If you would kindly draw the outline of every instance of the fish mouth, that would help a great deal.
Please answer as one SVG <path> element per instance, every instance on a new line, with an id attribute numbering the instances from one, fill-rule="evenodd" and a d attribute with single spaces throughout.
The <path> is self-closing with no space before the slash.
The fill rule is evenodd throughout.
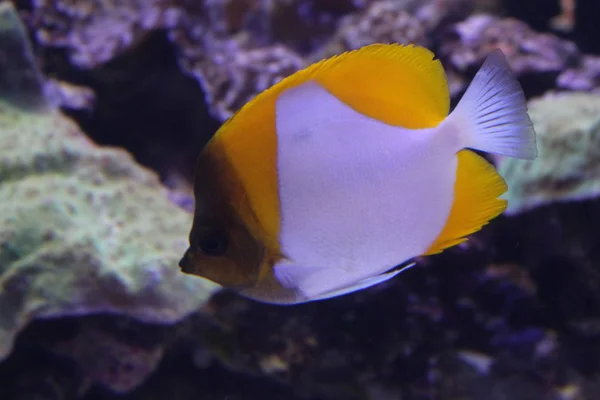
<path id="1" fill-rule="evenodd" d="M 180 260 L 178 264 L 179 267 L 182 272 L 186 273 L 190 273 L 191 271 L 191 257 L 190 250 L 192 250 L 188 248 Z"/>

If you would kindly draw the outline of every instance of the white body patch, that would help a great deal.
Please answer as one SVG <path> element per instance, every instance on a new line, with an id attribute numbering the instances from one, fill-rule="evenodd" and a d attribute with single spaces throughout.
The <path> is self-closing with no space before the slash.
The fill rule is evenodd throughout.
<path id="1" fill-rule="evenodd" d="M 457 165 L 456 152 L 462 148 L 456 129 L 434 129 L 413 130 L 391 126 L 357 112 L 339 100 L 314 81 L 282 92 L 276 104 L 276 126 L 278 138 L 278 170 L 281 224 L 280 244 L 282 252 L 294 263 L 275 265 L 275 274 L 285 287 L 295 287 L 309 299 L 331 291 L 342 289 L 379 274 L 425 252 L 443 228 L 451 210 Z"/>

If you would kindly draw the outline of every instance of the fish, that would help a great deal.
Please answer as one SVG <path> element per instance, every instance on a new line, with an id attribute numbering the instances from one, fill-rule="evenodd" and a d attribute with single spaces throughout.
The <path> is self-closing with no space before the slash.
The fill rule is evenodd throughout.
<path id="1" fill-rule="evenodd" d="M 199 153 L 194 176 L 195 207 L 188 246 L 179 264 L 182 273 L 202 277 L 259 302 L 286 305 L 334 298 L 382 283 L 415 265 L 415 260 L 438 253 L 463 242 L 506 209 L 507 201 L 499 197 L 509 188 L 492 164 L 477 152 L 531 160 L 537 157 L 535 130 L 529 116 L 524 91 L 512 72 L 501 50 L 491 51 L 451 113 L 450 96 L 445 70 L 433 52 L 422 46 L 377 43 L 324 59 L 290 75 L 254 97 L 224 123 Z"/>

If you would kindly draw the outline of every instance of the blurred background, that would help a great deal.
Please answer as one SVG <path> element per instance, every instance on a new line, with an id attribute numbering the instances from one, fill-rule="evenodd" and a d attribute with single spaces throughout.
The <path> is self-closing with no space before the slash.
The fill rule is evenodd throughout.
<path id="1" fill-rule="evenodd" d="M 593 400 L 600 399 L 600 61 L 600 2 L 593 0 L 0 0 L 0 400 L 138 399 L 275 400 Z M 510 186 L 508 211 L 462 245 L 426 259 L 394 280 L 344 297 L 291 307 L 259 304 L 180 272 L 177 263 L 187 245 L 193 202 L 191 189 L 195 159 L 204 144 L 230 115 L 255 95 L 291 73 L 318 60 L 375 42 L 415 43 L 432 49 L 445 66 L 454 105 L 489 52 L 500 47 L 524 88 L 538 136 L 539 158 L 533 162 L 492 159 Z"/>

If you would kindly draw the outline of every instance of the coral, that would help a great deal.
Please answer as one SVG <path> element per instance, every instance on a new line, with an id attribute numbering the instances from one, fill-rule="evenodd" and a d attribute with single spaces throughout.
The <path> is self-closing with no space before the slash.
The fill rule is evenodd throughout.
<path id="1" fill-rule="evenodd" d="M 567 69 L 558 76 L 557 85 L 559 89 L 563 89 L 579 91 L 598 91 L 600 88 L 600 56 L 595 56 L 585 55 L 580 63 L 576 66 Z"/>
<path id="2" fill-rule="evenodd" d="M 248 1 L 244 0 L 208 1 L 196 4 L 173 0 L 134 1 L 125 5 L 117 2 L 98 0 L 83 5 L 71 0 L 38 1 L 28 20 L 42 45 L 69 49 L 72 63 L 81 68 L 90 68 L 102 65 L 139 43 L 152 31 L 165 29 L 177 49 L 182 67 L 197 79 L 205 93 L 207 102 L 214 117 L 222 121 L 262 90 L 313 61 L 374 42 L 400 42 L 430 45 L 430 35 L 446 24 L 467 17 L 475 3 L 469 0 L 388 1 L 336 1 L 290 0 L 271 2 Z M 71 90 L 54 85 L 60 89 L 58 98 L 68 102 Z M 75 98 L 76 105 L 81 99 Z"/>
<path id="3" fill-rule="evenodd" d="M 131 156 L 123 150 L 98 147 L 88 140 L 75 124 L 50 105 L 31 109 L 10 101 L 10 96 L 3 98 L 4 93 L 11 94 L 12 87 L 0 87 L 0 202 L 3 211 L 0 217 L 0 359 L 7 356 L 18 332 L 33 319 L 104 312 L 129 315 L 144 321 L 172 323 L 199 308 L 217 287 L 205 280 L 184 276 L 177 267 L 178 259 L 185 247 L 189 225 L 189 215 L 171 203 L 167 192 L 154 173 L 135 164 Z M 18 71 L 4 69 L 15 65 L 3 65 L 0 75 L 18 77 Z M 0 20 L 15 10 L 2 6 Z M 37 68 L 31 65 L 20 70 L 28 75 Z M 39 99 L 33 103 L 44 103 Z"/>
<path id="4" fill-rule="evenodd" d="M 550 26 L 555 30 L 568 32 L 572 31 L 576 23 L 576 0 L 560 0 L 561 13 L 555 17 L 550 20 Z"/>
<path id="5" fill-rule="evenodd" d="M 172 38 L 179 45 L 182 52 L 181 61 L 182 66 L 196 78 L 204 90 L 207 102 L 213 115 L 220 120 L 224 120 L 230 116 L 254 96 L 295 71 L 305 66 L 305 61 L 296 53 L 283 45 L 277 44 L 272 46 L 256 48 L 248 44 L 247 38 L 239 37 L 232 39 L 218 39 L 203 32 L 196 36 L 190 31 L 181 30 L 173 33 Z"/>
<path id="6" fill-rule="evenodd" d="M 529 104 L 531 118 L 536 128 L 539 156 L 534 162 L 514 159 L 502 159 L 499 164 L 499 171 L 505 178 L 509 186 L 507 214 L 516 214 L 538 206 L 555 202 L 577 200 L 592 198 L 600 195 L 600 96 L 587 93 L 561 93 L 547 95 L 542 98 L 533 100 Z"/>
<path id="7" fill-rule="evenodd" d="M 443 41 L 439 53 L 446 67 L 453 95 L 460 93 L 466 86 L 475 69 L 480 65 L 492 49 L 500 48 L 507 57 L 511 67 L 520 80 L 528 97 L 539 96 L 549 90 L 600 91 L 600 56 L 581 54 L 575 43 L 547 33 L 538 33 L 527 26 L 524 22 L 511 18 L 502 18 L 487 14 L 476 14 L 457 24 L 453 27 L 454 37 L 450 35 L 447 40 Z"/>
<path id="8" fill-rule="evenodd" d="M 102 0 L 83 3 L 70 0 L 43 0 L 34 3 L 34 9 L 28 19 L 29 24 L 34 27 L 38 41 L 45 46 L 69 49 L 71 63 L 81 68 L 94 68 L 106 63 L 142 41 L 152 31 L 165 29 L 173 39 L 180 54 L 182 66 L 196 78 L 204 90 L 212 112 L 219 120 L 224 120 L 258 92 L 305 65 L 304 61 L 288 44 L 294 48 L 306 50 L 317 45 L 330 35 L 336 25 L 332 23 L 334 18 L 356 9 L 352 1 L 332 2 L 319 2 L 312 0 L 291 0 L 280 2 L 263 2 L 239 0 L 209 1 L 198 4 L 172 0 L 135 1 L 124 3 Z M 58 90 L 59 100 L 63 100 L 69 89 L 54 85 Z M 319 29 L 324 39 L 315 40 Z"/>
<path id="9" fill-rule="evenodd" d="M 474 0 L 475 5 L 474 12 L 479 13 L 494 13 L 499 14 L 503 12 L 503 0 Z"/>
<path id="10" fill-rule="evenodd" d="M 94 107 L 96 97 L 94 91 L 87 87 L 75 85 L 65 81 L 61 81 L 54 79 L 47 79 L 44 84 L 44 92 L 46 97 L 53 105 L 67 109 L 92 111 Z"/>
<path id="11" fill-rule="evenodd" d="M 110 0 L 92 0 L 88 1 L 68 0 L 40 0 L 33 2 L 34 7 L 30 17 L 29 23 L 37 28 L 36 35 L 39 42 L 46 46 L 67 48 L 70 52 L 72 64 L 82 68 L 91 68 L 107 62 L 115 56 L 125 51 L 133 44 L 140 40 L 147 32 L 157 29 L 165 29 L 176 25 L 181 11 L 172 5 L 170 0 L 135 0 L 123 2 Z"/>
<path id="12" fill-rule="evenodd" d="M 347 15 L 339 21 L 337 30 L 331 30 L 328 41 L 324 43 L 324 31 L 316 35 L 308 27 L 294 30 L 287 26 L 290 31 L 308 35 L 313 39 L 310 46 L 303 45 L 303 39 L 286 35 L 285 29 L 276 23 L 282 19 L 276 17 L 281 13 L 287 15 L 286 24 L 319 24 L 313 19 L 309 23 L 302 16 L 328 15 L 323 4 L 309 1 L 291 1 L 273 4 L 271 9 L 263 9 L 268 27 L 261 30 L 262 35 L 251 29 L 232 35 L 223 35 L 224 29 L 209 29 L 215 24 L 203 23 L 201 18 L 187 13 L 176 28 L 172 29 L 170 37 L 180 50 L 181 65 L 193 74 L 204 89 L 207 101 L 214 116 L 221 120 L 225 119 L 258 93 L 290 74 L 312 62 L 371 43 L 380 42 L 398 42 L 428 45 L 430 34 L 449 21 L 457 20 L 468 15 L 471 1 L 465 0 L 450 1 L 432 0 L 426 2 L 411 0 L 399 1 L 364 1 L 364 8 L 355 8 L 353 13 L 348 12 L 354 8 L 346 4 L 330 14 Z M 315 51 L 306 53 L 306 48 L 315 47 Z"/>
<path id="13" fill-rule="evenodd" d="M 271 2 L 257 2 L 262 5 L 257 8 L 257 12 L 252 15 L 246 16 L 246 25 L 245 30 L 252 33 L 256 38 L 257 42 L 263 45 L 282 44 L 303 55 L 308 54 L 320 46 L 334 34 L 339 20 L 350 13 L 354 13 L 363 9 L 370 4 L 377 2 L 373 0 L 356 1 L 352 0 L 283 0 Z"/>
<path id="14" fill-rule="evenodd" d="M 475 6 L 482 5 L 468 0 L 459 0 L 443 1 L 437 0 L 421 1 L 409 0 L 397 1 L 384 0 L 371 2 L 365 9 L 357 11 L 340 19 L 336 31 L 325 45 L 307 56 L 307 61 L 312 62 L 325 58 L 372 43 L 399 43 L 420 45 L 432 48 L 436 41 L 436 33 L 444 31 L 449 24 L 466 18 Z M 449 85 L 452 96 L 464 88 L 464 83 L 456 73 L 449 71 Z"/>
<path id="15" fill-rule="evenodd" d="M 196 79 L 203 90 L 212 116 L 219 121 L 226 119 L 242 105 L 266 87 L 311 62 L 373 42 L 410 42 L 434 48 L 446 66 L 452 96 L 464 90 L 475 67 L 479 66 L 491 49 L 499 47 L 506 53 L 512 67 L 523 81 L 528 94 L 538 95 L 555 86 L 571 90 L 597 84 L 595 63 L 582 57 L 575 44 L 552 35 L 537 33 L 518 20 L 478 14 L 466 19 L 473 11 L 498 10 L 502 3 L 496 0 L 368 0 L 359 2 L 351 0 L 330 1 L 300 0 L 269 1 L 239 0 L 192 2 L 177 0 L 134 1 L 125 3 L 103 0 L 96 0 L 84 3 L 68 0 L 41 0 L 34 3 L 28 20 L 42 46 L 66 48 L 70 51 L 72 63 L 81 68 L 98 67 L 139 45 L 152 32 L 163 30 L 171 38 L 183 69 Z M 51 85 L 63 107 L 90 108 L 87 94 L 61 85 Z M 448 35 L 448 27 L 458 21 L 453 34 Z M 563 2 L 568 12 L 570 2 Z"/>
<path id="16" fill-rule="evenodd" d="M 378 42 L 387 43 L 401 43 L 408 44 L 412 43 L 425 46 L 429 43 L 423 23 L 406 10 L 406 5 L 401 2 L 393 1 L 383 1 L 381 2 L 374 2 L 363 12 L 354 13 L 341 19 L 337 30 L 326 46 L 310 57 L 315 60 L 327 58 L 345 51 L 359 48 L 366 45 Z"/>
<path id="17" fill-rule="evenodd" d="M 440 30 L 442 31 L 449 23 L 456 22 L 463 20 L 471 14 L 477 7 L 485 5 L 479 0 L 430 0 L 426 1 L 416 0 L 405 0 L 406 6 L 406 10 L 412 13 L 415 17 L 421 21 L 430 33 Z M 489 1 L 485 0 L 484 3 L 489 3 Z"/>
<path id="18" fill-rule="evenodd" d="M 441 45 L 440 56 L 447 61 L 446 67 L 460 74 L 464 74 L 470 69 L 479 67 L 490 51 L 497 48 L 501 49 L 506 56 L 512 69 L 522 81 L 528 94 L 541 94 L 549 88 L 556 86 L 556 80 L 561 72 L 575 65 L 580 62 L 581 55 L 574 43 L 559 38 L 550 34 L 535 32 L 524 23 L 512 18 L 501 18 L 487 14 L 476 14 L 455 25 L 454 31 L 455 35 L 454 40 L 450 37 Z"/>

